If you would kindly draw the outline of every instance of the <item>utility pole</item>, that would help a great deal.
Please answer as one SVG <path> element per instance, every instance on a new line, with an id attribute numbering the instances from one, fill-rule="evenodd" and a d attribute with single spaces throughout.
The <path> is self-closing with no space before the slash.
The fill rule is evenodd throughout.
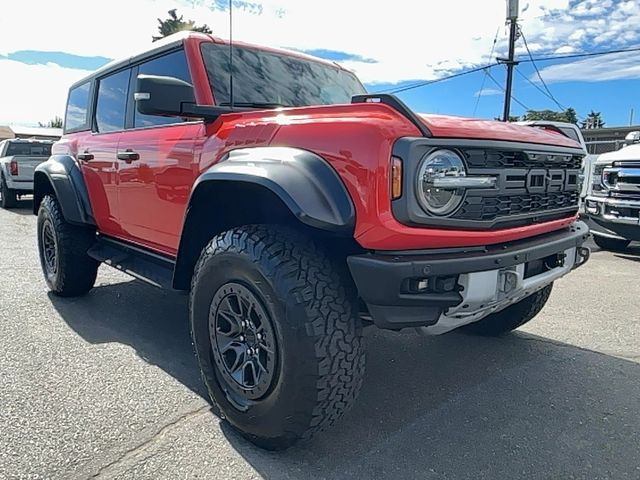
<path id="1" fill-rule="evenodd" d="M 634 115 L 634 110 L 635 109 L 631 108 L 630 113 L 630 117 L 629 126 L 631 126 L 633 125 Z"/>
<path id="2" fill-rule="evenodd" d="M 501 63 L 504 63 L 507 67 L 507 73 L 505 93 L 503 119 L 504 122 L 508 122 L 510 115 L 511 99 L 512 95 L 513 69 L 520 62 L 514 61 L 515 53 L 515 41 L 516 43 L 518 33 L 517 28 L 517 22 L 519 10 L 519 0 L 507 0 L 507 20 L 510 25 L 509 48 L 507 59 L 501 58 L 496 59 Z"/>

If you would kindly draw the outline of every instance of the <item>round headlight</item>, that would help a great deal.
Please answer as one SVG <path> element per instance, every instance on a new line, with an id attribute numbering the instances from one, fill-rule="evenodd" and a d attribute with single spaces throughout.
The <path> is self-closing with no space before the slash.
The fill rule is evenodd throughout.
<path id="1" fill-rule="evenodd" d="M 431 214 L 441 216 L 448 215 L 458 208 L 464 198 L 464 189 L 455 186 L 453 182 L 446 181 L 455 177 L 466 177 L 464 162 L 456 153 L 450 150 L 440 149 L 429 154 L 424 157 L 418 171 L 417 198 L 422 208 Z"/>

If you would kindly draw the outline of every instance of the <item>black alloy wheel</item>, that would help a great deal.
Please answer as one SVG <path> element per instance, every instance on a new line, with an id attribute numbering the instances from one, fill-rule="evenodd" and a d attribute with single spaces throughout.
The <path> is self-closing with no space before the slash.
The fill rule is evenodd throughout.
<path id="1" fill-rule="evenodd" d="M 245 409 L 250 402 L 260 398 L 269 392 L 273 384 L 277 363 L 277 343 L 271 320 L 258 297 L 248 288 L 240 283 L 230 282 L 220 287 L 212 300 L 209 313 L 209 333 L 213 356 L 222 378 L 228 400 L 239 409 Z"/>

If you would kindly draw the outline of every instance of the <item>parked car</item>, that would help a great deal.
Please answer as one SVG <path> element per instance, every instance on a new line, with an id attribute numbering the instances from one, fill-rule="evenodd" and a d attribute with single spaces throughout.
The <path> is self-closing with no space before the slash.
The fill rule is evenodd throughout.
<path id="1" fill-rule="evenodd" d="M 616 251 L 625 249 L 633 241 L 640 241 L 640 132 L 630 132 L 625 139 L 626 145 L 622 149 L 600 155 L 593 166 L 592 173 L 588 178 L 589 189 L 585 201 L 584 218 L 591 228 L 595 243 L 603 249 Z"/>
<path id="2" fill-rule="evenodd" d="M 35 168 L 41 163 L 47 160 L 51 154 L 52 141 L 20 139 L 9 139 L 0 142 L 0 206 L 5 209 L 15 207 L 18 198 L 22 195 L 33 193 L 33 180 Z"/>
<path id="3" fill-rule="evenodd" d="M 415 113 L 394 96 L 368 94 L 354 74 L 330 62 L 294 52 L 238 43 L 233 48 L 233 90 L 230 86 L 229 45 L 218 37 L 188 32 L 157 42 L 148 52 L 108 65 L 70 87 L 63 135 L 49 160 L 36 170 L 34 211 L 37 215 L 39 256 L 47 285 L 56 296 L 77 296 L 91 291 L 101 261 L 157 286 L 188 291 L 191 332 L 198 362 L 215 410 L 253 443 L 269 449 L 285 448 L 332 424 L 354 403 L 363 381 L 365 362 L 362 322 L 384 329 L 414 328 L 435 336 L 458 328 L 484 335 L 502 335 L 530 321 L 545 306 L 554 282 L 588 260 L 587 225 L 577 220 L 579 172 L 584 150 L 570 138 L 536 129 L 503 123 Z"/>

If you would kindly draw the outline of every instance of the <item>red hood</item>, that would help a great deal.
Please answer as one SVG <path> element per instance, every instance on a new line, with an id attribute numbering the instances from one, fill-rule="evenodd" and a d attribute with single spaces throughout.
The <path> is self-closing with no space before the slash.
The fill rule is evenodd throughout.
<path id="1" fill-rule="evenodd" d="M 537 128 L 496 121 L 492 121 L 442 115 L 418 114 L 421 119 L 435 137 L 456 138 L 467 138 L 521 142 L 578 148 L 582 148 L 579 144 L 571 139 L 559 133 L 545 131 Z"/>

